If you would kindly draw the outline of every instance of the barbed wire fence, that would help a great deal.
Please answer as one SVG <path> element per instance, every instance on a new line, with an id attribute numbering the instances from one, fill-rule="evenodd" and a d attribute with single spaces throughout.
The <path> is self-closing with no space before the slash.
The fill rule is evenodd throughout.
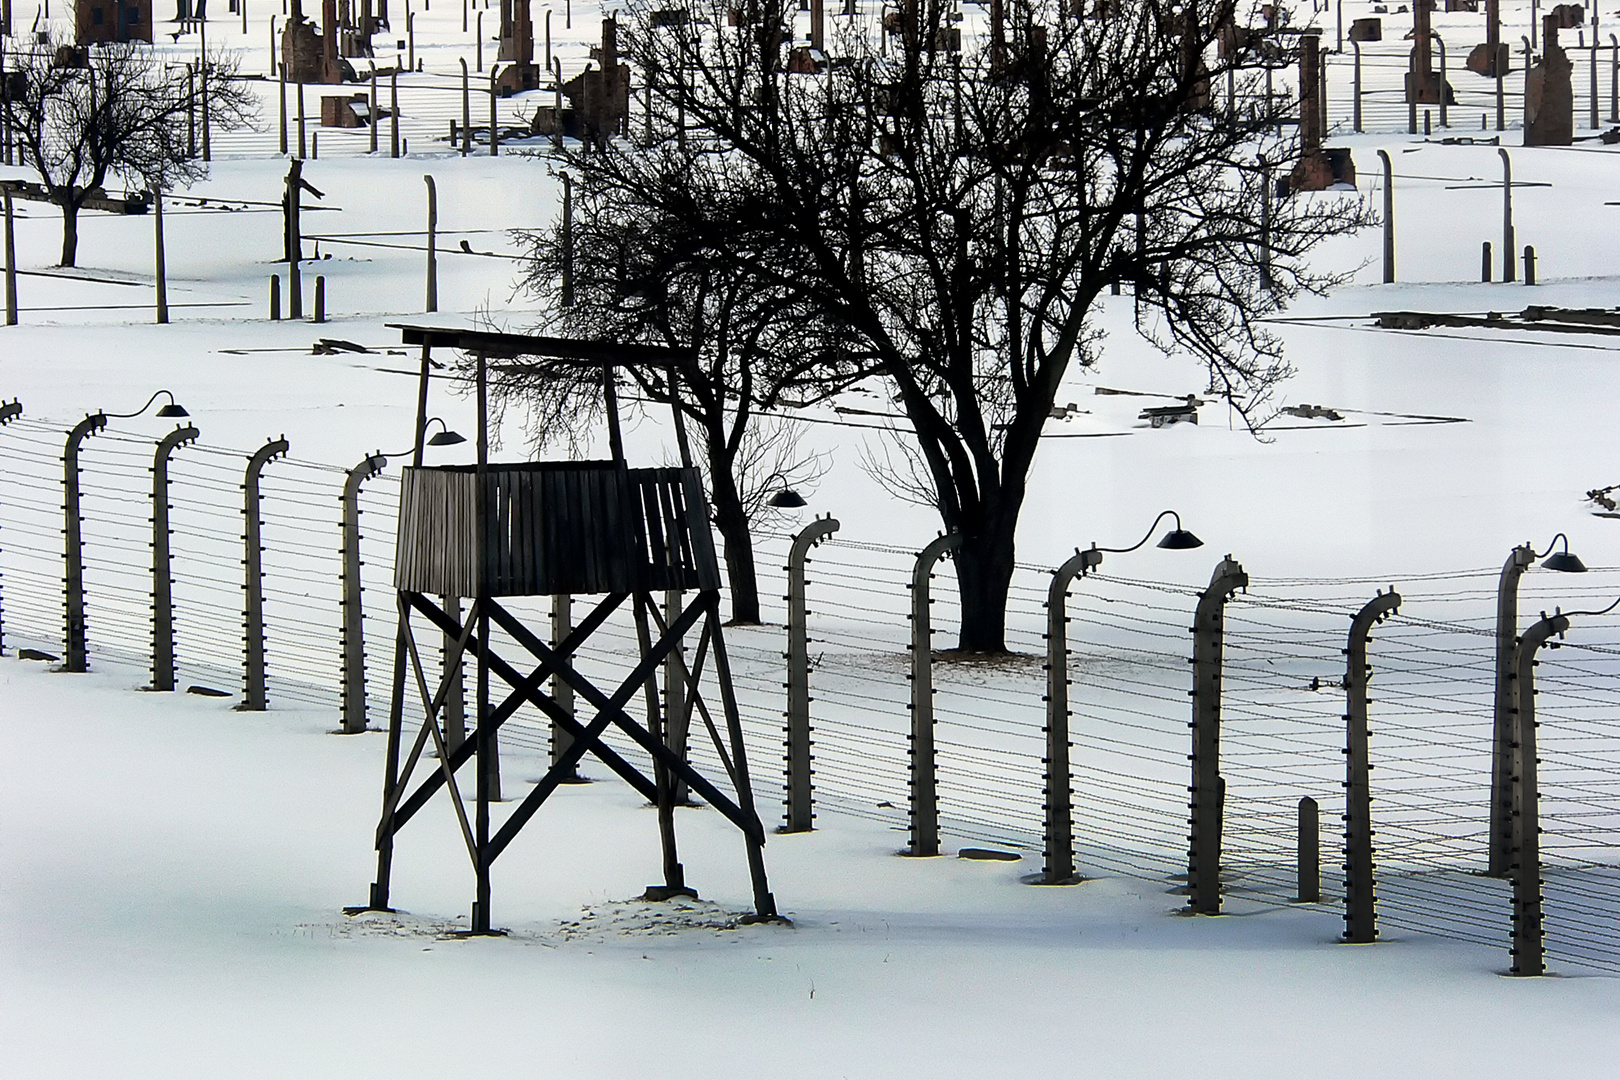
<path id="1" fill-rule="evenodd" d="M 1224 900 L 1231 911 L 1295 903 L 1300 798 L 1322 806 L 1322 906 L 1332 908 L 1344 894 L 1339 852 L 1345 775 L 1345 647 L 1351 616 L 1381 587 L 1397 588 L 1402 608 L 1372 634 L 1372 783 L 1379 925 L 1501 947 L 1509 931 L 1508 881 L 1486 876 L 1490 804 L 1497 569 L 1488 568 L 1382 579 L 1253 578 L 1226 606 L 1221 731 Z M 1067 600 L 1074 834 L 1081 875 L 1128 874 L 1183 892 L 1187 871 L 1191 622 L 1201 583 L 1136 580 L 1106 572 L 1076 579 Z M 908 587 L 917 554 L 911 548 L 831 537 L 814 550 L 808 575 L 815 810 L 885 823 L 904 848 L 911 806 Z M 1537 702 L 1548 955 L 1561 966 L 1620 973 L 1620 617 L 1577 617 L 1566 639 L 1541 655 Z M 952 588 L 934 588 L 934 702 L 939 828 L 951 840 L 1041 852 L 1045 801 L 1047 568 L 1019 565 L 1009 594 L 1006 657 L 957 657 L 948 647 L 961 612 Z M 337 719 L 342 688 L 339 502 L 348 468 L 299 459 L 295 449 L 263 470 L 263 572 L 269 703 Z M 207 434 L 175 451 L 169 467 L 178 684 L 240 695 L 243 645 L 243 471 L 253 450 L 211 445 Z M 81 455 L 85 578 L 91 662 L 150 665 L 152 613 L 152 461 L 158 435 L 119 427 L 90 436 Z M 0 429 L 0 594 L 7 645 L 59 652 L 63 636 L 62 425 L 22 417 Z M 766 626 L 730 628 L 728 644 L 760 810 L 783 801 L 784 607 L 789 534 L 763 534 L 757 554 Z M 391 576 L 399 481 L 386 470 L 360 488 L 361 570 L 367 707 L 373 729 L 388 720 L 396 610 Z M 1620 594 L 1620 566 L 1577 575 L 1532 571 L 1520 589 L 1522 611 L 1591 608 Z M 526 705 L 499 732 L 507 783 L 531 782 L 551 759 L 550 721 Z M 632 666 L 640 652 L 633 622 L 624 614 L 611 618 L 576 662 L 585 676 L 603 680 Z M 532 597 L 507 603 L 529 625 L 545 626 L 549 601 Z M 689 743 L 699 769 L 721 769 L 706 738 Z M 630 741 L 609 737 L 615 750 L 644 769 L 651 761 Z M 406 721 L 420 722 L 420 704 L 405 694 Z"/>

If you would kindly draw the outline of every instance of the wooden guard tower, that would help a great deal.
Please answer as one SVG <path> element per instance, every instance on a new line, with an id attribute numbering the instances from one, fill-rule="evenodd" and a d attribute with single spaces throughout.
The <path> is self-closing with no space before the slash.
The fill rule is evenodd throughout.
<path id="1" fill-rule="evenodd" d="M 414 462 L 403 474 L 395 575 L 399 615 L 381 815 L 375 836 L 379 864 L 366 909 L 388 910 L 393 846 L 398 832 L 443 788 L 457 816 L 477 880 L 470 932 L 491 934 L 490 875 L 494 863 L 588 752 L 657 806 L 665 884 L 648 888 L 650 898 L 690 895 L 677 854 L 673 813 L 678 782 L 710 804 L 743 832 L 758 920 L 778 917 L 763 862 L 764 831 L 754 805 L 718 605 L 720 577 L 709 528 L 708 504 L 682 438 L 683 467 L 630 469 L 624 461 L 613 384 L 614 362 L 674 360 L 674 351 L 478 331 L 397 325 L 406 344 L 422 347 Z M 487 361 L 542 357 L 601 368 L 610 428 L 612 460 L 492 464 L 487 461 Z M 476 466 L 423 467 L 422 458 L 431 349 L 457 349 L 476 357 L 479 422 Z M 490 763 L 498 730 L 525 702 L 535 707 L 573 739 L 542 778 L 492 833 Z M 688 689 L 680 706 L 682 728 L 696 709 L 728 774 L 728 795 L 666 744 L 656 674 L 667 660 L 676 663 Z M 600 687 L 574 670 L 570 660 L 614 611 L 629 604 L 639 640 L 639 660 L 617 687 Z M 590 612 L 562 641 L 551 646 L 500 603 L 506 597 L 563 595 L 598 597 Z M 448 744 L 441 721 L 447 699 L 470 663 L 477 681 L 473 736 L 457 745 Z M 442 674 L 425 668 L 413 623 L 417 616 L 447 643 Z M 651 779 L 602 741 L 612 725 L 652 757 Z M 408 681 L 421 697 L 425 720 L 406 750 L 402 706 Z M 711 657 L 723 709 L 723 733 L 702 698 L 698 681 Z M 489 643 L 492 623 L 530 654 L 520 666 L 497 654 Z M 554 676 L 595 714 L 579 720 L 545 689 Z M 653 597 L 661 590 L 685 590 L 695 598 L 667 621 Z M 474 761 L 475 815 L 469 822 L 456 781 L 459 769 Z M 645 724 L 629 713 L 637 692 L 644 695 Z M 498 702 L 490 693 L 492 677 L 507 687 Z M 472 598 L 465 617 L 453 598 Z M 683 638 L 696 633 L 696 646 L 682 647 Z M 438 759 L 424 761 L 429 742 Z"/>

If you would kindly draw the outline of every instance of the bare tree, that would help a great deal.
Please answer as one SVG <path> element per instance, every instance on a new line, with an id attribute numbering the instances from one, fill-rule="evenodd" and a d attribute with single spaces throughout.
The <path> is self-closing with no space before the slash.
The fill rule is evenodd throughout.
<path id="1" fill-rule="evenodd" d="M 1006 603 L 1028 475 L 1061 381 L 1073 365 L 1095 363 L 1102 342 L 1090 319 L 1099 297 L 1118 284 L 1133 290 L 1139 329 L 1162 348 L 1189 354 L 1246 416 L 1290 370 L 1262 320 L 1303 290 L 1321 291 L 1337 279 L 1310 271 L 1304 256 L 1321 240 L 1368 223 L 1368 212 L 1355 196 L 1307 195 L 1276 201 L 1258 162 L 1285 170 L 1299 155 L 1270 120 L 1262 65 L 1287 64 L 1292 40 L 1254 35 L 1267 54 L 1216 47 L 1234 26 L 1233 5 L 1139 0 L 991 0 L 988 32 L 958 35 L 946 2 L 905 0 L 878 27 L 863 17 L 838 20 L 826 49 L 831 63 L 804 49 L 787 52 L 789 13 L 781 0 L 631 0 L 625 52 L 652 77 L 651 146 L 580 147 L 569 160 L 628 216 L 637 206 L 656 229 L 667 193 L 625 181 L 656 159 L 673 175 L 698 177 L 696 195 L 717 205 L 689 248 L 717 268 L 743 266 L 781 311 L 876 364 L 906 416 L 931 497 L 947 529 L 964 538 L 956 562 L 963 613 L 960 645 L 971 651 L 1003 650 Z M 1234 89 L 1212 103 L 1211 85 Z"/>
<path id="2" fill-rule="evenodd" d="M 673 400 L 698 441 L 695 455 L 708 479 L 714 523 L 722 538 L 734 622 L 758 623 L 760 611 L 752 534 L 756 525 L 775 516 L 767 497 L 787 486 L 812 484 L 823 471 L 818 457 L 800 451 L 796 430 L 771 414 L 830 397 L 870 370 L 794 291 L 779 286 L 787 268 L 763 265 L 775 252 L 763 251 L 744 261 L 723 260 L 704 240 L 732 213 L 713 187 L 715 178 L 675 154 L 649 157 L 604 155 L 583 172 L 577 220 L 552 231 L 518 233 L 529 254 L 523 286 L 542 304 L 544 328 L 569 335 L 620 342 L 667 345 L 685 350 L 686 360 L 665 368 L 629 363 L 624 370 L 644 400 L 667 404 Z M 541 443 L 576 439 L 598 417 L 602 395 L 597 373 L 553 363 L 500 368 L 493 383 L 498 402 L 520 402 L 527 411 L 530 437 Z"/>
<path id="3" fill-rule="evenodd" d="M 189 184 L 207 174 L 207 165 L 187 152 L 187 119 L 207 95 L 211 123 L 223 131 L 249 125 L 256 113 L 256 101 L 236 75 L 237 60 L 229 54 L 217 53 L 202 62 L 207 76 L 190 81 L 164 66 L 149 45 L 138 43 L 100 43 L 81 51 L 53 33 L 46 41 L 11 55 L 16 91 L 5 98 L 12 126 L 25 149 L 28 164 L 34 168 L 63 217 L 62 266 L 76 265 L 79 214 L 89 199 L 102 193 L 106 182 L 116 175 L 145 187 Z"/>

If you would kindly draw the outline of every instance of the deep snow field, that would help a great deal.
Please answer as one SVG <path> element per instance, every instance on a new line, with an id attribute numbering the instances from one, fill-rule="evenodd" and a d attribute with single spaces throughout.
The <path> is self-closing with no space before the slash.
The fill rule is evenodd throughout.
<path id="1" fill-rule="evenodd" d="M 750 896 L 740 841 L 711 810 L 680 811 L 683 859 L 703 902 L 651 906 L 632 899 L 659 874 L 654 814 L 617 781 L 563 788 L 496 872 L 494 919 L 510 936 L 462 940 L 472 881 L 450 814 L 436 804 L 395 861 L 395 915 L 344 916 L 371 881 L 382 735 L 335 737 L 332 710 L 291 705 L 246 715 L 203 697 L 139 693 L 146 671 L 108 658 L 78 677 L 12 658 L 19 642 L 51 647 L 52 623 L 7 613 L 0 704 L 8 768 L 0 792 L 0 1075 L 16 1078 L 382 1076 L 981 1077 L 1041 1072 L 1111 1079 L 1196 1071 L 1211 1077 L 1594 1077 L 1614 1072 L 1620 980 L 1572 971 L 1536 981 L 1506 978 L 1507 946 L 1487 947 L 1387 928 L 1377 946 L 1342 946 L 1336 906 L 1272 907 L 1219 918 L 1183 918 L 1169 880 L 1099 874 L 1072 888 L 1028 888 L 1019 879 L 1039 864 L 895 858 L 904 838 L 883 823 L 823 812 L 816 833 L 772 837 L 765 851 L 775 897 L 793 926 L 735 926 Z M 1155 397 L 1203 391 L 1201 369 L 1154 353 L 1130 329 L 1131 297 L 1110 298 L 1099 316 L 1110 335 L 1097 369 L 1071 373 L 1063 396 L 1080 411 L 1048 427 L 1020 539 L 1020 561 L 1055 566 L 1078 544 L 1131 544 L 1158 510 L 1173 506 L 1208 545 L 1191 560 L 1150 547 L 1129 557 L 1130 575 L 1198 586 L 1225 551 L 1259 574 L 1320 578 L 1415 574 L 1499 565 L 1512 545 L 1562 532 L 1594 568 L 1620 565 L 1620 522 L 1592 517 L 1585 490 L 1620 481 L 1613 445 L 1617 347 L 1607 336 L 1457 329 L 1414 333 L 1372 329 L 1372 311 L 1517 312 L 1528 304 L 1615 307 L 1620 148 L 1512 149 L 1519 243 L 1537 246 L 1541 285 L 1477 284 L 1480 241 L 1500 242 L 1500 164 L 1495 147 L 1442 145 L 1387 133 L 1333 139 L 1354 148 L 1364 197 L 1381 198 L 1375 147 L 1395 156 L 1399 284 L 1380 285 L 1377 229 L 1327 244 L 1317 258 L 1356 275 L 1328 298 L 1306 298 L 1278 325 L 1297 370 L 1276 404 L 1318 403 L 1345 414 L 1338 425 L 1282 418 L 1260 439 L 1208 405 L 1199 424 L 1149 430 L 1135 414 Z M 303 459 L 342 466 L 409 443 L 416 379 L 391 322 L 530 326 L 505 231 L 553 221 L 560 188 L 541 157 L 455 157 L 416 133 L 403 160 L 324 154 L 304 174 L 327 194 L 303 226 L 327 282 L 331 325 L 266 321 L 268 279 L 281 243 L 278 211 L 215 207 L 278 200 L 286 166 L 261 135 L 222 143 L 210 178 L 173 201 L 165 220 L 173 325 L 151 324 L 151 219 L 84 216 L 78 271 L 55 271 L 60 226 L 46 206 L 17 204 L 22 325 L 0 331 L 0 395 L 63 431 L 92 409 L 127 411 L 166 386 L 213 444 L 244 452 L 284 432 Z M 939 530 L 935 514 L 891 498 L 860 469 L 858 449 L 884 432 L 829 408 L 813 415 L 804 443 L 830 457 L 809 511 L 837 515 L 845 538 L 920 547 Z M 440 314 L 424 317 L 421 242 L 427 172 L 439 187 Z M 416 23 L 429 68 L 452 68 L 460 18 L 445 5 Z M 668 450 L 658 416 L 629 416 L 631 455 L 652 464 Z M 467 397 L 437 388 L 432 412 L 471 434 Z M 347 338 L 379 352 L 311 356 L 316 337 Z M 593 34 L 581 3 L 564 53 L 578 57 Z M 528 453 L 514 419 L 499 454 Z M 756 771 L 773 770 L 778 747 L 753 748 Z M 153 436 L 168 425 L 148 417 L 120 429 Z"/>

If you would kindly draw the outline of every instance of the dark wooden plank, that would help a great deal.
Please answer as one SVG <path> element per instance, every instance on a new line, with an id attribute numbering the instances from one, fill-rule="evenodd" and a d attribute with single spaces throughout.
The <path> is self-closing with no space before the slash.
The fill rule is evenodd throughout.
<path id="1" fill-rule="evenodd" d="M 667 365 L 689 360 L 695 356 L 694 350 L 661 346 L 561 338 L 409 324 L 386 324 L 389 328 L 401 330 L 403 344 L 449 348 L 484 354 L 488 358 L 512 359 L 527 356 L 571 361 L 594 367 L 632 363 Z"/>
<path id="2" fill-rule="evenodd" d="M 535 533 L 537 505 L 534 492 L 536 474 L 527 472 L 513 472 L 514 488 L 513 495 L 514 545 L 513 557 L 514 579 L 513 595 L 535 595 L 537 590 L 540 555 Z"/>
<path id="3" fill-rule="evenodd" d="M 687 562 L 686 555 L 685 521 L 683 516 L 678 514 L 676 507 L 675 483 L 679 480 L 674 470 L 660 470 L 658 489 L 660 507 L 663 515 L 666 540 L 666 560 L 663 569 L 666 581 L 662 588 L 685 588 Z"/>
<path id="4" fill-rule="evenodd" d="M 720 589 L 721 581 L 709 520 L 707 502 L 703 494 L 698 474 L 695 468 L 682 469 L 682 482 L 686 492 L 688 511 L 688 534 L 692 541 L 697 579 L 695 587 L 701 589 Z"/>
<path id="5" fill-rule="evenodd" d="M 601 559 L 601 548 L 591 527 L 604 518 L 603 477 L 600 473 L 581 473 L 573 476 L 569 491 L 573 496 L 572 502 L 559 508 L 559 534 L 578 539 L 577 548 L 580 570 L 577 579 L 580 593 L 594 593 L 606 580 Z M 581 532 L 579 522 L 587 527 Z M 556 589 L 561 593 L 568 589 Z"/>

